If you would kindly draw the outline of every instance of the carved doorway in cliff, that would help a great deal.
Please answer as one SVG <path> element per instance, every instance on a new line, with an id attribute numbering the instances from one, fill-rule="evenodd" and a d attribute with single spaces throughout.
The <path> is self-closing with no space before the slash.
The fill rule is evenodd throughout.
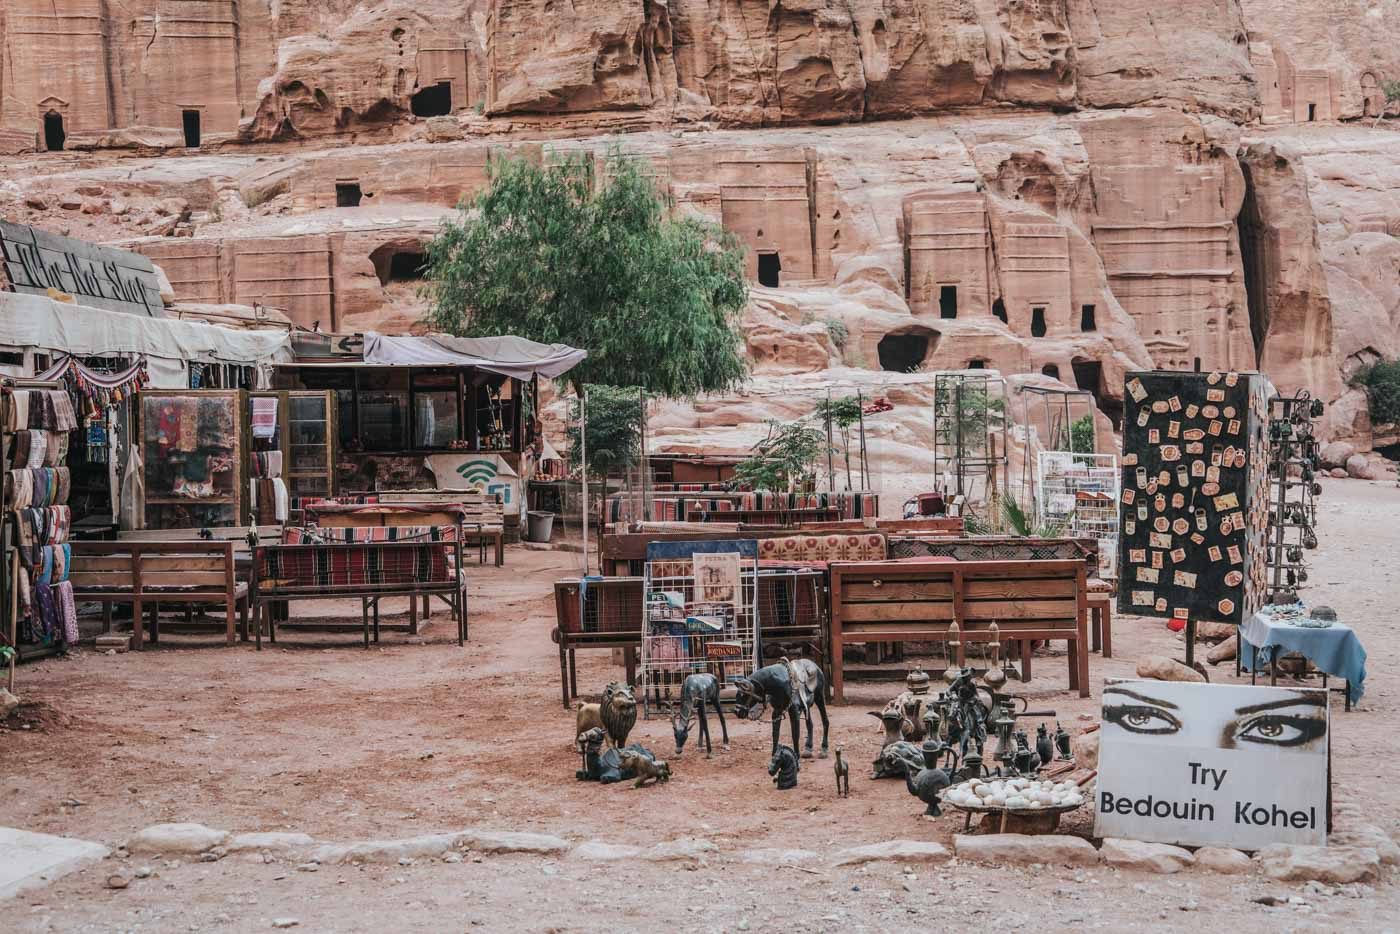
<path id="1" fill-rule="evenodd" d="M 66 138 L 63 116 L 56 111 L 50 110 L 44 114 L 44 134 L 46 150 L 52 152 L 63 151 Z"/>
<path id="2" fill-rule="evenodd" d="M 184 109 L 182 115 L 185 148 L 199 148 L 201 144 L 201 119 L 200 112 L 195 109 Z"/>
<path id="3" fill-rule="evenodd" d="M 452 111 L 452 93 L 450 81 L 441 81 L 422 89 L 413 95 L 411 101 L 411 111 L 415 116 L 426 117 L 451 115 Z"/>
<path id="4" fill-rule="evenodd" d="M 757 257 L 758 265 L 758 279 L 760 284 L 766 287 L 775 288 L 779 286 L 780 281 L 781 263 L 779 253 L 772 251 L 759 253 Z"/>
<path id="5" fill-rule="evenodd" d="M 915 326 L 887 334 L 878 343 L 877 352 L 881 369 L 886 371 L 902 373 L 913 372 L 921 368 L 928 356 L 936 347 L 940 337 L 939 332 L 928 328 Z"/>

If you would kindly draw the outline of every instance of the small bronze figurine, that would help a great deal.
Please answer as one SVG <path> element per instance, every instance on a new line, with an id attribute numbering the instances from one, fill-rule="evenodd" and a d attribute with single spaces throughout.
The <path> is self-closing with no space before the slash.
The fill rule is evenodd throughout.
<path id="1" fill-rule="evenodd" d="M 786 790 L 796 787 L 799 762 L 797 755 L 790 746 L 780 745 L 770 760 L 768 771 L 778 790 Z"/>
<path id="2" fill-rule="evenodd" d="M 838 796 L 849 797 L 849 765 L 843 759 L 844 745 L 837 745 L 835 752 L 834 769 Z"/>

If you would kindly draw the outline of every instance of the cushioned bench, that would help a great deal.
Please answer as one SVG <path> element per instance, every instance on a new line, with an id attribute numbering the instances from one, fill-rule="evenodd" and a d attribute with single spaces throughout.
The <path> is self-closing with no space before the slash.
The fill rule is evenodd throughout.
<path id="1" fill-rule="evenodd" d="M 235 642 L 235 614 L 240 618 L 243 637 L 246 641 L 250 592 L 248 584 L 235 581 L 234 541 L 119 541 L 115 542 L 81 541 L 71 543 L 72 562 L 69 571 L 76 601 L 100 602 L 103 606 L 105 630 L 111 631 L 113 603 L 129 603 L 133 614 L 133 649 L 142 650 L 144 642 L 142 612 L 148 611 L 151 642 L 159 641 L 158 609 L 160 604 L 223 605 L 226 613 L 226 643 Z"/>
<path id="2" fill-rule="evenodd" d="M 305 508 L 307 527 L 284 529 L 283 544 L 257 547 L 253 558 L 252 595 L 259 649 L 264 622 L 274 643 L 277 636 L 271 605 L 286 600 L 360 598 L 365 648 L 379 637 L 379 600 L 391 596 L 409 597 L 409 632 L 417 632 L 418 599 L 436 596 L 448 603 L 458 624 L 458 644 L 467 640 L 466 586 L 462 558 L 462 508 L 457 506 L 433 504 L 377 504 L 317 504 Z"/>

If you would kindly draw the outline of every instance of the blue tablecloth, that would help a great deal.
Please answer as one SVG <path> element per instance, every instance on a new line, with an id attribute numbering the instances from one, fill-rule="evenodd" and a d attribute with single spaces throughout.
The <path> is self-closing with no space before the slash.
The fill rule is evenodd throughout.
<path id="1" fill-rule="evenodd" d="M 1307 658 L 1320 670 L 1331 676 L 1345 679 L 1349 685 L 1349 695 L 1352 703 L 1358 701 L 1364 692 L 1366 652 L 1355 632 L 1348 626 L 1338 623 L 1326 628 L 1298 627 L 1293 620 L 1277 620 L 1260 611 L 1240 627 L 1241 646 L 1239 654 L 1243 670 L 1251 670 L 1255 647 L 1264 652 L 1266 661 L 1269 649 L 1276 645 L 1284 652 L 1295 652 Z"/>

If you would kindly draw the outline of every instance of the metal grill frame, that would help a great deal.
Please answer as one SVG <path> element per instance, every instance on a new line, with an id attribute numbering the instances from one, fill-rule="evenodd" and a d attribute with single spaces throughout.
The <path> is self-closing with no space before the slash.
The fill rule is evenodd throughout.
<path id="1" fill-rule="evenodd" d="M 688 674 L 710 671 L 718 676 L 723 686 L 740 677 L 749 677 L 756 668 L 760 653 L 757 598 L 758 550 L 756 539 L 649 543 L 647 557 L 643 578 L 642 641 L 638 679 L 644 719 L 662 715 L 669 710 L 673 688 L 678 699 L 680 685 Z M 687 631 L 686 619 L 699 609 L 712 608 L 718 604 L 695 601 L 696 581 L 690 567 L 695 554 L 735 554 L 740 556 L 740 602 L 718 605 L 732 607 L 732 618 L 726 621 L 723 631 L 714 635 Z M 741 645 L 738 656 L 721 661 L 708 656 L 709 643 L 734 641 Z M 682 607 L 665 609 L 652 595 L 669 592 L 682 594 Z"/>

